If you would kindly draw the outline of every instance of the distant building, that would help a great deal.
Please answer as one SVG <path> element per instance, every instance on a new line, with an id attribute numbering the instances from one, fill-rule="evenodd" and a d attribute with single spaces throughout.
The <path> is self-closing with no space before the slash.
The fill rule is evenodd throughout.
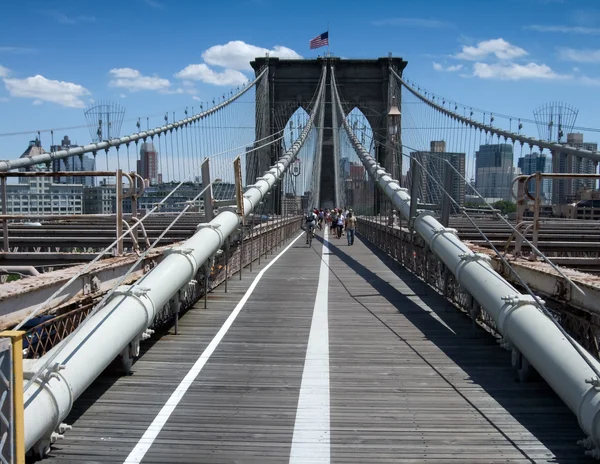
<path id="1" fill-rule="evenodd" d="M 569 153 L 560 153 L 552 152 L 552 172 L 557 173 L 566 173 L 593 174 L 597 172 L 598 162 Z M 585 189 L 595 190 L 596 184 L 596 180 L 592 179 L 554 179 L 552 186 L 552 202 L 555 204 L 563 204 L 570 203 L 575 201 L 580 190 Z M 597 151 L 598 145 L 595 143 L 584 142 L 582 133 L 571 133 L 567 135 L 567 143 L 564 145 L 591 151 Z"/>
<path id="2" fill-rule="evenodd" d="M 52 161 L 52 172 L 67 171 L 95 171 L 95 159 L 86 155 L 76 156 L 69 159 L 56 159 Z M 90 187 L 95 185 L 95 177 L 66 177 L 55 177 L 53 182 L 64 184 L 78 184 Z M 59 145 L 52 145 L 49 151 L 54 152 L 79 147 L 76 144 L 72 144 L 68 136 L 64 136 L 64 137 Z"/>
<path id="3" fill-rule="evenodd" d="M 529 175 L 537 173 L 535 172 L 546 173 L 551 173 L 551 159 L 548 158 L 546 154 L 534 152 L 535 153 L 528 154 L 518 159 L 518 167 L 523 175 Z M 547 178 L 543 178 L 541 184 L 541 197 L 550 202 L 552 193 L 552 180 Z M 535 193 L 535 180 L 531 179 L 528 183 L 528 190 L 532 197 Z"/>
<path id="4" fill-rule="evenodd" d="M 29 144 L 27 148 L 20 157 L 20 159 L 31 157 L 42 154 L 46 153 L 46 152 L 41 145 L 41 143 L 38 138 L 29 142 Z M 49 166 L 45 163 L 41 163 L 39 164 L 30 166 L 23 168 L 19 168 L 19 172 L 29 172 L 33 171 L 38 172 L 49 171 Z M 19 177 L 19 183 L 27 183 L 26 177 Z"/>
<path id="5" fill-rule="evenodd" d="M 7 185 L 7 204 L 8 214 L 39 215 L 65 215 L 82 214 L 83 210 L 83 186 L 75 184 L 66 185 L 54 183 L 52 177 L 31 177 L 29 178 L 22 178 L 22 182 Z"/>
<path id="6" fill-rule="evenodd" d="M 159 183 L 158 176 L 159 178 L 158 169 L 158 153 L 152 143 L 145 142 L 140 145 L 140 158 L 137 162 L 137 173 L 149 182 L 149 185 L 155 185 Z"/>
<path id="7" fill-rule="evenodd" d="M 516 176 L 520 174 L 519 168 L 509 167 L 489 167 L 483 168 L 477 171 L 477 186 L 476 188 L 480 195 L 487 199 L 501 200 L 515 202 L 512 182 Z"/>
<path id="8" fill-rule="evenodd" d="M 116 211 L 116 186 L 113 184 L 108 184 L 101 182 L 100 186 L 86 187 L 83 192 L 84 196 L 84 214 L 114 214 Z"/>
<path id="9" fill-rule="evenodd" d="M 447 165 L 446 160 L 458 171 L 463 178 L 465 177 L 465 153 L 446 152 L 446 145 L 444 141 L 430 141 L 430 151 L 419 151 L 411 153 L 411 157 L 415 159 L 422 167 L 421 184 L 419 190 L 420 199 L 422 203 L 440 205 L 445 195 L 443 189 L 445 172 Z M 455 176 L 451 192 L 449 192 L 454 200 L 460 205 L 464 205 L 465 199 L 465 184 L 464 180 L 454 173 Z"/>
<path id="10" fill-rule="evenodd" d="M 484 198 L 501 198 L 507 201 L 513 201 L 511 190 L 512 181 L 519 171 L 513 167 L 513 145 L 504 143 L 481 145 L 476 153 L 476 171 L 475 188 Z"/>

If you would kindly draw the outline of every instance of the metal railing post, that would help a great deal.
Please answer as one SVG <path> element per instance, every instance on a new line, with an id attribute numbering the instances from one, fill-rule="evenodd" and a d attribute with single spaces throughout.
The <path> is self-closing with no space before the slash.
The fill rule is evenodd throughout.
<path id="1" fill-rule="evenodd" d="M 535 177 L 535 192 L 534 213 L 533 236 L 533 244 L 537 249 L 539 232 L 540 222 L 541 196 L 542 178 L 540 172 L 536 172 Z"/>
<path id="2" fill-rule="evenodd" d="M 4 331 L 0 333 L 0 337 L 10 338 L 10 361 L 11 370 L 10 375 L 6 376 L 9 383 L 6 391 L 11 393 L 11 399 L 5 398 L 12 412 L 12 421 L 8 424 L 10 437 L 9 442 L 10 451 L 12 454 L 12 458 L 9 462 L 16 464 L 25 464 L 24 421 L 24 406 L 23 383 L 23 350 L 22 339 L 25 331 Z M 3 445 L 5 440 L 3 436 Z M 0 452 L 4 452 L 1 448 Z"/>
<path id="3" fill-rule="evenodd" d="M 5 176 L 2 176 L 0 179 L 1 184 L 2 204 L 2 213 L 4 217 L 2 221 L 3 225 L 3 244 L 4 252 L 7 253 L 9 252 L 8 220 L 5 218 L 8 214 L 7 197 L 7 180 Z"/>
<path id="4" fill-rule="evenodd" d="M 450 214 L 451 206 L 451 197 L 453 186 L 454 176 L 454 172 L 450 164 L 448 162 L 443 166 L 445 167 L 444 178 L 444 191 L 442 194 L 441 223 L 444 227 L 448 227 L 449 223 Z"/>
<path id="5" fill-rule="evenodd" d="M 117 255 L 122 255 L 124 250 L 122 234 L 123 234 L 123 178 L 122 179 L 123 174 L 122 170 L 118 169 L 116 173 L 116 234 L 118 239 L 117 246 Z"/>
<path id="6" fill-rule="evenodd" d="M 204 191 L 203 198 L 204 208 L 205 222 L 209 222 L 214 218 L 214 214 L 212 201 L 213 195 L 211 186 Z M 202 187 L 205 188 L 211 184 L 210 173 L 209 159 L 205 158 L 201 165 Z"/>
<path id="7" fill-rule="evenodd" d="M 209 261 L 207 260 L 204 264 L 204 309 L 207 309 L 207 304 L 208 284 L 209 272 L 210 268 L 209 265 Z"/>
<path id="8" fill-rule="evenodd" d="M 416 216 L 418 203 L 418 196 L 419 188 L 421 184 L 421 167 L 419 163 L 417 163 L 415 159 L 412 159 L 411 166 L 412 177 L 411 182 L 411 192 L 410 209 L 409 228 L 412 229 L 414 220 Z"/>
<path id="9" fill-rule="evenodd" d="M 240 263 L 239 280 L 242 280 L 242 273 L 244 262 L 244 229 L 242 224 L 240 227 Z"/>
<path id="10" fill-rule="evenodd" d="M 227 237 L 224 248 L 225 248 L 225 281 L 224 290 L 226 294 L 228 291 L 229 265 L 229 255 L 230 243 L 230 239 L 231 238 Z"/>

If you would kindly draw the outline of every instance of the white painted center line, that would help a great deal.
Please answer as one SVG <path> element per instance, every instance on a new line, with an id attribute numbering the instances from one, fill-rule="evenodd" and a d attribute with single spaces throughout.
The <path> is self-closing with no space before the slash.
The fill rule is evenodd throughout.
<path id="1" fill-rule="evenodd" d="M 175 409 L 189 388 L 193 383 L 211 356 L 230 328 L 266 271 L 286 252 L 290 249 L 297 240 L 305 234 L 302 232 L 264 268 L 259 272 L 250 286 L 242 298 L 238 303 L 219 331 L 215 336 L 175 390 L 125 461 L 124 464 L 139 464 L 153 443 Z"/>
<path id="2" fill-rule="evenodd" d="M 295 464 L 311 462 L 330 463 L 330 397 L 329 374 L 328 296 L 329 272 L 329 254 L 327 234 L 325 229 L 318 285 L 302 378 L 293 436 L 290 458 L 289 462 Z"/>

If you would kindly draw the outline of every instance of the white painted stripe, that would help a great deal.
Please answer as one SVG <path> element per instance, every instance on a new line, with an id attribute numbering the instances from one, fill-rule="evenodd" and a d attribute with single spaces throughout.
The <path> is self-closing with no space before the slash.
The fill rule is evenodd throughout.
<path id="1" fill-rule="evenodd" d="M 330 414 L 329 357 L 328 311 L 329 257 L 327 231 L 325 229 L 318 285 L 307 349 L 295 422 L 290 458 L 289 462 L 294 464 L 311 462 L 330 463 Z"/>
<path id="2" fill-rule="evenodd" d="M 246 292 L 218 332 L 195 363 L 170 397 L 130 454 L 123 463 L 126 464 L 136 464 L 140 463 L 188 389 L 193 383 L 241 311 L 264 274 L 284 253 L 288 251 L 298 239 L 305 234 L 302 232 L 266 266 L 259 272 Z"/>

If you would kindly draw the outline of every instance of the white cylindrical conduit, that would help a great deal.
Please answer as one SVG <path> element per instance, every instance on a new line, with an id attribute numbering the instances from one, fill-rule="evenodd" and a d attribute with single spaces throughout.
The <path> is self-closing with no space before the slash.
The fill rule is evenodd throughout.
<path id="1" fill-rule="evenodd" d="M 592 440 L 597 448 L 600 444 L 600 390 L 585 381 L 595 377 L 595 373 L 557 327 L 537 306 L 530 295 L 523 295 L 492 269 L 488 258 L 474 253 L 457 237 L 453 229 L 444 228 L 429 212 L 421 212 L 414 221 L 414 229 L 424 240 L 432 251 L 456 277 L 458 281 L 476 300 L 495 321 L 500 332 L 524 356 L 576 415 L 583 430 Z M 362 146 L 342 116 L 343 125 L 357 154 L 368 172 L 405 218 L 410 218 L 410 197 L 407 190 L 401 187 L 370 155 Z M 600 371 L 600 363 L 588 354 L 587 359 Z M 336 89 L 335 100 L 340 114 L 344 114 Z"/>
<path id="2" fill-rule="evenodd" d="M 197 270 L 222 246 L 226 238 L 238 228 L 240 217 L 232 211 L 224 211 L 180 246 L 173 249 L 158 266 L 131 287 L 124 286 L 121 291 L 117 291 L 105 306 L 87 321 L 84 326 L 62 349 L 55 360 L 56 371 L 37 380 L 25 393 L 25 441 L 26 451 L 39 444 L 37 451 L 41 455 L 58 436 L 59 426 L 70 410 L 73 403 L 105 368 L 124 350 L 130 349 L 130 342 L 141 337 L 159 310 L 164 307 L 178 290 L 195 278 Z M 277 163 L 244 193 L 244 213 L 249 215 L 293 162 L 312 128 L 315 116 L 321 107 L 325 78 L 325 67 L 312 114 L 304 130 L 299 138 Z M 45 361 L 41 358 L 38 365 Z"/>

